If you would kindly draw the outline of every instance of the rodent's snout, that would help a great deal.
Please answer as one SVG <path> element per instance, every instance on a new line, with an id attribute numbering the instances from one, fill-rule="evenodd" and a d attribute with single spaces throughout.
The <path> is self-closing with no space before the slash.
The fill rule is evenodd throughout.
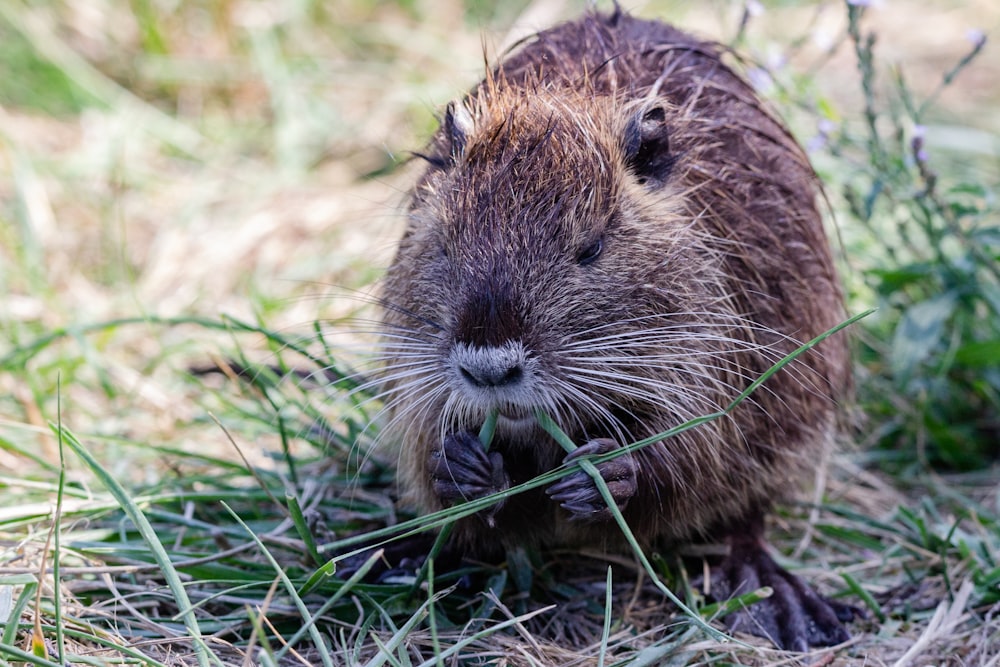
<path id="1" fill-rule="evenodd" d="M 460 365 L 458 370 L 465 381 L 478 388 L 501 387 L 516 384 L 523 376 L 523 370 L 520 365 L 497 365 L 489 364 Z"/>
<path id="2" fill-rule="evenodd" d="M 519 341 L 507 341 L 500 345 L 477 346 L 457 341 L 452 349 L 448 360 L 451 367 L 452 387 L 469 402 L 487 410 L 506 405 L 530 406 L 533 390 L 534 359 Z"/>

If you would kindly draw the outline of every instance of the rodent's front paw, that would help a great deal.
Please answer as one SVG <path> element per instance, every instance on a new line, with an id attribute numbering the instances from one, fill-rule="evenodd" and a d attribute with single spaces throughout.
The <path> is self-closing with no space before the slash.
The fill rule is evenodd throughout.
<path id="1" fill-rule="evenodd" d="M 591 476 L 583 470 L 578 470 L 549 487 L 545 492 L 570 513 L 573 520 L 592 521 L 603 521 L 611 518 L 612 514 Z M 629 500 L 637 491 L 637 464 L 631 454 L 625 454 L 608 461 L 598 464 L 597 468 L 608 487 L 618 508 L 624 509 Z M 607 453 L 619 448 L 619 443 L 611 439 L 595 439 L 580 447 L 565 457 L 564 463 L 569 463 L 582 457 Z"/>
<path id="2" fill-rule="evenodd" d="M 450 505 L 458 502 L 480 498 L 503 490 L 509 487 L 509 482 L 504 468 L 503 459 L 499 452 L 487 452 L 477 435 L 465 431 L 445 436 L 442 446 L 431 451 L 428 467 L 434 492 L 444 505 Z M 499 504 L 493 507 L 494 513 Z"/>

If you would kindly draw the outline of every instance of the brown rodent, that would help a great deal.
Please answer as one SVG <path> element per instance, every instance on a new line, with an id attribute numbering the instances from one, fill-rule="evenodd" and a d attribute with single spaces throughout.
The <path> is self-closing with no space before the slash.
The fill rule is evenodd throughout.
<path id="1" fill-rule="evenodd" d="M 722 49 L 662 23 L 640 20 L 617 10 L 557 26 L 524 42 L 466 97 L 452 104 L 424 156 L 429 165 L 413 191 L 406 230 L 384 284 L 384 349 L 389 407 L 401 441 L 401 479 L 418 504 L 429 510 L 521 483 L 564 464 L 565 452 L 535 423 L 534 411 L 545 410 L 587 454 L 604 452 L 723 408 L 776 361 L 845 318 L 841 292 L 817 207 L 818 181 L 799 145 L 746 84 L 721 61 Z M 845 340 L 836 334 L 773 376 L 734 412 L 599 467 L 634 532 L 648 545 L 703 539 L 729 540 L 730 556 L 716 569 L 715 588 L 729 594 L 767 584 L 777 589 L 774 598 L 737 617 L 735 627 L 769 635 L 779 645 L 800 650 L 844 640 L 850 608 L 826 601 L 774 563 L 764 550 L 762 517 L 776 500 L 788 498 L 821 461 L 833 438 L 837 400 L 848 386 L 849 364 Z M 508 545 L 589 545 L 622 550 L 621 534 L 591 479 L 579 470 L 548 489 L 518 494 L 484 518 L 474 515 L 455 524 L 454 547 L 485 556 Z M 496 435 L 487 453 L 475 433 L 492 410 L 500 413 Z"/>

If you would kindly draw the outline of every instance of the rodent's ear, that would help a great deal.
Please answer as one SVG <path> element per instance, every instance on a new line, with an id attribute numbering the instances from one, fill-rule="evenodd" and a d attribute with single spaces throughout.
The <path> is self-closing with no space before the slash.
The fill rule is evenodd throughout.
<path id="1" fill-rule="evenodd" d="M 445 135 L 449 145 L 449 154 L 454 163 L 464 152 L 467 140 L 474 130 L 474 121 L 471 113 L 463 101 L 451 101 L 447 107 L 444 122 Z"/>
<path id="2" fill-rule="evenodd" d="M 627 165 L 643 185 L 650 180 L 662 183 L 668 178 L 675 161 L 670 151 L 666 111 L 660 105 L 642 109 L 632 116 L 626 126 L 623 147 Z"/>

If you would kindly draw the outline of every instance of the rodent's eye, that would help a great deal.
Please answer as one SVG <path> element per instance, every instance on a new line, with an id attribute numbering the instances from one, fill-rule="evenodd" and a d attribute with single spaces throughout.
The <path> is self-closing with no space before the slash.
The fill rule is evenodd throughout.
<path id="1" fill-rule="evenodd" d="M 577 262 L 581 265 L 588 265 L 595 261 L 600 255 L 603 250 L 603 238 L 599 237 L 596 240 L 584 248 L 577 256 Z"/>

